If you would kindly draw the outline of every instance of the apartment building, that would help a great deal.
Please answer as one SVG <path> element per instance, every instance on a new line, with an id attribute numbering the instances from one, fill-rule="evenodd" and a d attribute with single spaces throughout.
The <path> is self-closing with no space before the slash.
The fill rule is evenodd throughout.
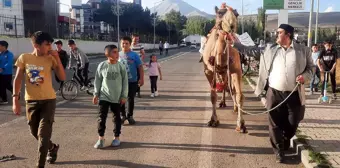
<path id="1" fill-rule="evenodd" d="M 0 3 L 0 35 L 11 36 L 16 37 L 20 37 L 24 36 L 24 24 L 23 9 L 22 0 L 1 0 Z"/>

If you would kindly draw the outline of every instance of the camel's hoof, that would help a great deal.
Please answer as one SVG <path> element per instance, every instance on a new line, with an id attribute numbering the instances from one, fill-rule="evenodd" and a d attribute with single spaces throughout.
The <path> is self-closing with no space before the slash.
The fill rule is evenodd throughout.
<path id="1" fill-rule="evenodd" d="M 239 133 L 244 133 L 242 134 L 248 133 L 246 126 L 243 124 L 239 127 L 238 125 L 235 130 L 235 131 Z"/>
<path id="2" fill-rule="evenodd" d="M 224 102 L 220 102 L 219 107 L 222 108 L 228 107 L 227 106 L 225 102 Z"/>
<path id="3" fill-rule="evenodd" d="M 210 120 L 207 125 L 210 127 L 217 127 L 219 124 L 219 120 L 216 121 Z"/>

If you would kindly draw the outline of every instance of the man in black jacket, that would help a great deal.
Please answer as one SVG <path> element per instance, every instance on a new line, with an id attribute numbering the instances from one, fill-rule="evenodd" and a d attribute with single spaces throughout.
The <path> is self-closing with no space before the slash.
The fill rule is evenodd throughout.
<path id="1" fill-rule="evenodd" d="M 62 65 L 64 69 L 64 71 L 66 67 L 68 62 L 68 55 L 66 51 L 62 49 L 63 44 L 62 41 L 59 40 L 55 42 L 56 47 L 61 61 Z M 60 81 L 56 75 L 55 77 L 56 81 L 61 84 L 60 85 L 60 86 L 58 90 L 60 91 L 64 82 L 65 81 Z"/>

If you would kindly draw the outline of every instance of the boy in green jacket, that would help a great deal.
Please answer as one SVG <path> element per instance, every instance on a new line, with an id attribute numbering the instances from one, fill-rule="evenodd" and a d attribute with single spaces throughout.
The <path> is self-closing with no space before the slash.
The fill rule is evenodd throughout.
<path id="1" fill-rule="evenodd" d="M 119 136 L 121 132 L 121 122 L 120 109 L 122 104 L 125 104 L 128 94 L 128 78 L 126 69 L 123 64 L 118 62 L 119 55 L 117 46 L 113 45 L 109 45 L 105 47 L 105 55 L 107 58 L 107 60 L 100 63 L 98 66 L 95 77 L 94 87 L 94 91 L 93 104 L 99 104 L 99 108 L 98 129 L 99 139 L 93 148 L 103 148 L 105 142 L 104 135 L 106 127 L 106 121 L 109 109 L 114 113 L 114 139 L 111 144 L 111 146 L 119 146 L 120 144 Z"/>

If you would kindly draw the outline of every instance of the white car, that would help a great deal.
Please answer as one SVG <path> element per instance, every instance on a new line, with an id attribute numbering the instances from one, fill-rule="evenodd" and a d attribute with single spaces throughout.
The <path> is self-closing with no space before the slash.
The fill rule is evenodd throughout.
<path id="1" fill-rule="evenodd" d="M 185 44 L 184 42 L 180 44 L 180 47 L 186 47 L 186 42 Z"/>
<path id="2" fill-rule="evenodd" d="M 193 43 L 190 45 L 190 49 L 191 48 L 197 49 L 197 45 Z"/>

